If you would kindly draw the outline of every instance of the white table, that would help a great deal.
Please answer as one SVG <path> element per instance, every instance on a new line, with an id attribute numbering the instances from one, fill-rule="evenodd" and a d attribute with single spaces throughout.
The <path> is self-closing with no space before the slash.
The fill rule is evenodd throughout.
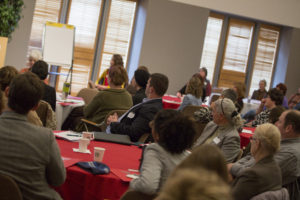
<path id="1" fill-rule="evenodd" d="M 63 101 L 64 100 L 57 100 L 56 103 L 56 112 L 55 110 L 57 122 L 57 126 L 56 130 L 61 130 L 62 125 L 66 119 L 73 109 L 77 107 L 85 105 L 84 104 L 84 100 L 76 97 L 67 96 L 69 97 L 67 99 Z"/>

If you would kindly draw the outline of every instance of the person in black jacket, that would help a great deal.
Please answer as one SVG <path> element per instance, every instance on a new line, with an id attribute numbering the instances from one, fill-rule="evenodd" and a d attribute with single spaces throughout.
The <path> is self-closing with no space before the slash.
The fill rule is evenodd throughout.
<path id="1" fill-rule="evenodd" d="M 35 62 L 31 69 L 31 72 L 35 73 L 42 81 L 43 83 L 43 88 L 44 88 L 42 100 L 46 101 L 47 102 L 51 105 L 51 107 L 55 112 L 56 104 L 56 92 L 54 88 L 44 83 L 44 80 L 47 78 L 48 74 L 48 64 L 44 61 L 40 60 L 36 62 Z"/>
<path id="2" fill-rule="evenodd" d="M 130 109 L 123 115 L 119 119 L 116 113 L 108 117 L 107 122 L 108 126 L 106 130 L 107 133 L 112 133 L 128 135 L 130 136 L 131 141 L 135 142 L 139 140 L 142 135 L 146 133 L 151 133 L 151 129 L 148 123 L 153 119 L 155 115 L 159 110 L 163 109 L 162 98 L 166 91 L 167 91 L 169 82 L 167 77 L 164 75 L 159 73 L 155 73 L 150 76 L 146 88 L 146 94 L 147 98 L 141 103 L 134 106 Z"/>
<path id="3" fill-rule="evenodd" d="M 136 91 L 135 95 L 132 96 L 133 104 L 134 105 L 135 105 L 142 102 L 143 99 L 146 98 L 145 90 L 146 88 L 147 82 L 149 78 L 150 74 L 147 71 L 139 69 L 135 71 L 134 76 L 132 80 L 132 84 Z"/>

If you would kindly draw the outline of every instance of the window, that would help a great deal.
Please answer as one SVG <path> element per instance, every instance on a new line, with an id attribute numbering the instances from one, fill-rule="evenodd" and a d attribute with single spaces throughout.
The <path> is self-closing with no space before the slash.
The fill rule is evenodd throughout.
<path id="1" fill-rule="evenodd" d="M 91 0 L 87 1 L 83 0 L 72 0 L 69 11 L 67 23 L 75 26 L 75 45 L 73 58 L 72 89 L 72 94 L 76 94 L 79 90 L 86 87 L 89 79 L 93 64 L 95 51 L 95 44 L 97 33 L 98 24 L 101 7 L 101 1 L 97 0 Z M 65 76 L 60 75 L 58 80 L 58 84 L 57 91 L 62 91 L 63 84 L 66 80 Z M 60 73 L 68 74 L 69 68 L 61 66 Z"/>
<path id="2" fill-rule="evenodd" d="M 45 25 L 46 21 L 57 22 L 58 22 L 61 5 L 62 4 L 61 0 L 50 0 L 52 1 L 44 0 L 37 0 L 35 6 L 34 14 L 33 19 L 30 38 L 29 42 L 28 53 L 29 54 L 32 49 L 36 49 L 42 51 L 43 32 Z"/>
<path id="3" fill-rule="evenodd" d="M 98 77 L 110 66 L 110 61 L 113 54 L 119 54 L 123 56 L 124 67 L 126 67 L 127 60 L 129 47 L 134 19 L 136 7 L 136 1 L 120 0 L 112 0 L 108 22 L 102 53 L 102 58 L 100 63 Z"/>
<path id="4" fill-rule="evenodd" d="M 72 93 L 74 95 L 82 88 L 87 87 L 88 80 L 90 80 L 93 71 L 99 74 L 109 67 L 110 60 L 112 55 L 117 53 L 123 55 L 124 65 L 126 65 L 135 17 L 137 0 L 78 0 L 66 0 L 65 5 L 70 5 L 61 10 L 62 4 L 62 0 L 36 0 L 36 4 L 29 47 L 29 50 L 33 48 L 42 48 L 43 32 L 46 21 L 59 22 L 60 13 L 67 18 L 61 20 L 75 26 L 75 42 L 73 68 Z M 62 66 L 58 70 L 61 74 L 57 80 L 56 87 L 57 91 L 61 91 L 66 78 L 63 74 L 67 74 L 70 68 Z M 100 59 L 100 65 L 95 67 L 94 60 Z M 103 43 L 101 48 L 97 49 L 96 46 L 99 41 Z M 108 14 L 101 11 L 103 10 L 109 10 Z M 100 23 L 100 19 L 103 19 L 105 23 Z"/>
<path id="5" fill-rule="evenodd" d="M 271 82 L 274 66 L 274 62 L 275 60 L 278 43 L 279 37 L 279 28 L 270 26 L 262 25 L 259 30 L 259 33 L 256 53 L 254 63 L 253 70 L 250 87 L 249 94 L 250 95 L 252 94 L 254 90 L 258 88 L 259 82 L 260 80 L 264 79 L 266 80 L 268 84 L 267 85 L 269 89 L 270 85 L 270 80 Z"/>
<path id="6" fill-rule="evenodd" d="M 219 46 L 219 44 L 221 33 L 222 26 L 224 17 L 217 15 L 213 15 L 208 18 L 208 19 L 205 38 L 200 67 L 206 67 L 208 71 L 207 78 L 208 79 L 212 81 L 213 81 L 213 76 L 215 68 L 215 64 Z"/>

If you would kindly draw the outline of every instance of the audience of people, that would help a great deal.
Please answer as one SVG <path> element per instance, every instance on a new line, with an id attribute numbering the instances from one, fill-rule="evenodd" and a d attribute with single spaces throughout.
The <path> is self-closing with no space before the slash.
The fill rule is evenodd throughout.
<path id="1" fill-rule="evenodd" d="M 201 98 L 203 90 L 202 88 L 203 86 L 203 82 L 201 77 L 197 77 L 199 76 L 196 74 L 190 79 L 187 85 L 185 93 L 187 93 L 186 94 L 183 99 L 181 104 L 178 109 L 179 110 L 183 110 L 186 106 L 190 105 L 194 105 L 199 106 L 202 104 L 202 100 Z"/>
<path id="2" fill-rule="evenodd" d="M 0 69 L 0 81 L 1 91 L 4 93 L 9 86 L 12 81 L 18 74 L 18 72 L 16 68 L 12 66 L 5 66 L 1 68 Z M 35 110 L 30 110 L 27 116 L 28 121 L 33 124 L 39 126 L 43 126 L 43 125 Z M 3 110 L 7 110 L 8 108 L 7 102 L 8 102 L 6 95 L 3 95 L 3 102 L 4 106 Z M 24 100 L 25 102 L 25 99 Z"/>
<path id="3" fill-rule="evenodd" d="M 155 142 L 147 146 L 144 153 L 139 177 L 130 181 L 130 190 L 138 191 L 146 194 L 153 195 L 158 193 L 172 171 L 182 160 L 188 156 L 189 152 L 187 151 L 192 145 L 196 131 L 194 122 L 186 116 L 175 110 L 167 109 L 158 112 L 153 121 L 152 128 L 152 134 Z"/>
<path id="4" fill-rule="evenodd" d="M 202 133 L 195 143 L 194 147 L 204 144 L 213 144 L 219 147 L 224 154 L 227 163 L 233 162 L 237 157 L 240 152 L 240 137 L 238 131 L 241 127 L 243 123 L 241 118 L 239 114 L 236 110 L 235 106 L 231 100 L 227 98 L 223 98 L 216 101 L 211 105 L 213 118 L 213 121 L 209 122 L 206 126 Z"/>
<path id="5" fill-rule="evenodd" d="M 275 161 L 277 162 L 281 170 L 282 180 L 282 186 L 287 188 L 290 195 L 290 199 L 300 199 L 300 192 L 297 179 L 299 179 L 300 173 L 300 148 L 299 150 L 300 142 L 300 111 L 294 110 L 288 110 L 283 112 L 280 117 L 276 124 L 281 134 L 281 139 L 280 148 L 278 152 L 274 156 Z M 228 166 L 230 172 L 233 177 L 237 177 L 246 169 L 254 165 L 256 160 L 250 155 L 249 155 Z"/>
<path id="6" fill-rule="evenodd" d="M 168 78 L 164 75 L 159 73 L 155 73 L 150 75 L 146 88 L 146 94 L 147 98 L 143 100 L 143 102 L 132 107 L 123 115 L 120 118 L 115 114 L 108 117 L 107 122 L 108 126 L 106 130 L 107 133 L 114 133 L 128 135 L 130 136 L 131 141 L 135 142 L 138 141 L 143 134 L 152 132 L 149 126 L 149 121 L 153 120 L 154 116 L 159 110 L 163 109 L 162 101 L 162 97 L 168 89 L 169 82 Z"/>
<path id="7" fill-rule="evenodd" d="M 232 191 L 234 199 L 239 200 L 248 200 L 257 195 L 264 192 L 271 190 L 279 190 L 282 186 L 282 182 L 281 171 L 278 165 L 275 161 L 273 157 L 278 150 L 280 146 L 280 132 L 277 127 L 270 123 L 266 123 L 256 127 L 254 135 L 250 138 L 251 146 L 251 154 L 255 161 L 255 164 L 251 167 L 244 170 L 236 176 L 232 185 Z"/>
<path id="8" fill-rule="evenodd" d="M 206 96 L 210 96 L 211 92 L 211 86 L 210 82 L 207 78 L 207 73 L 208 73 L 206 68 L 205 67 L 201 67 L 203 68 L 200 68 L 199 75 L 202 77 L 203 81 L 203 87 L 202 98 L 202 102 L 204 102 Z M 182 98 L 181 97 L 186 94 L 186 90 L 187 84 L 185 84 L 177 93 L 177 97 L 178 97 Z"/>
<path id="9" fill-rule="evenodd" d="M 58 186 L 64 183 L 66 176 L 65 168 L 61 157 L 59 149 L 54 136 L 51 130 L 46 128 L 36 126 L 27 122 L 27 115 L 30 110 L 34 110 L 38 105 L 42 97 L 43 85 L 37 76 L 30 72 L 18 75 L 11 81 L 10 85 L 6 88 L 5 93 L 8 99 L 8 109 L 2 113 L 0 117 L 0 172 L 11 177 L 16 181 L 22 193 L 23 199 L 62 199 L 58 193 L 49 186 Z M 23 97 L 26 93 L 26 98 Z"/>
<path id="10" fill-rule="evenodd" d="M 272 89 L 270 89 L 268 93 L 266 98 L 262 99 L 262 102 L 260 107 L 266 107 L 266 109 L 262 111 L 258 114 L 255 117 L 255 119 L 247 124 L 249 126 L 254 126 L 254 127 L 261 124 L 266 123 L 269 121 L 269 117 L 271 110 L 277 106 L 282 105 L 283 97 L 283 93 L 275 88 Z"/>
<path id="11" fill-rule="evenodd" d="M 81 120 L 83 118 L 98 124 L 102 123 L 109 112 L 113 110 L 127 110 L 131 108 L 133 104 L 132 103 L 132 99 L 131 95 L 127 92 L 128 91 L 121 86 L 128 81 L 128 77 L 126 72 L 123 66 L 117 65 L 113 65 L 115 66 L 111 66 L 108 72 L 108 83 L 110 87 L 104 90 L 99 91 L 98 93 L 92 100 L 89 104 L 83 107 L 79 107 L 78 109 L 73 109 L 69 116 L 66 120 L 63 125 L 63 130 L 67 130 L 69 129 L 79 131 L 86 131 L 86 128 Z M 89 131 L 98 130 L 98 127 L 89 126 Z"/>

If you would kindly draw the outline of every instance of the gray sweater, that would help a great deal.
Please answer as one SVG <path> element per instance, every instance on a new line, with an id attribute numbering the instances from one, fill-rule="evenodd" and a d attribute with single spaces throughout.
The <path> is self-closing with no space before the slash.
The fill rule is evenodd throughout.
<path id="1" fill-rule="evenodd" d="M 161 188 L 172 171 L 181 161 L 189 155 L 189 151 L 185 151 L 180 154 L 172 154 L 168 152 L 162 147 L 156 143 L 151 143 L 145 150 L 144 154 L 144 158 L 140 172 L 139 178 L 135 179 L 130 182 L 130 189 L 133 190 L 142 192 L 148 194 L 154 194 L 158 192 Z"/>

